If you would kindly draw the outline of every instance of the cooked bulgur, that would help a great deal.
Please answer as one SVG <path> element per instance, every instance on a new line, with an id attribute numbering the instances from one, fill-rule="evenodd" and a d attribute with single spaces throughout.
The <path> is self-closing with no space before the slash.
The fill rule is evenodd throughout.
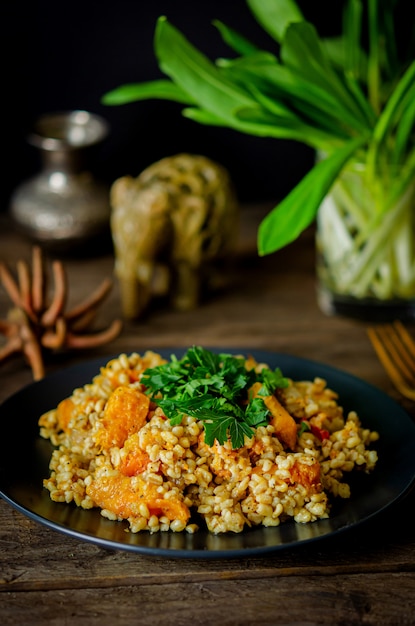
<path id="1" fill-rule="evenodd" d="M 113 520 L 127 520 L 131 531 L 196 531 L 203 519 L 211 533 L 237 532 L 254 525 L 275 526 L 289 518 L 302 523 L 329 517 L 331 497 L 350 498 L 347 476 L 354 470 L 369 472 L 376 466 L 377 454 L 369 445 L 378 439 L 378 433 L 363 428 L 355 411 L 344 415 L 336 393 L 328 388 L 324 379 L 302 382 L 288 381 L 288 386 L 276 390 L 275 395 L 294 421 L 297 434 L 294 447 L 290 447 L 274 421 L 254 429 L 251 438 L 245 437 L 245 446 L 233 449 L 230 441 L 209 446 L 205 442 L 203 423 L 194 417 L 184 416 L 180 424 L 171 424 L 140 381 L 144 370 L 166 363 L 161 356 L 153 352 L 143 354 L 123 354 L 109 362 L 91 382 L 75 390 L 54 409 L 42 415 L 39 421 L 41 435 L 55 445 L 50 464 L 51 475 L 43 481 L 54 502 L 73 503 L 85 509 L 99 507 L 103 516 Z M 245 367 L 260 369 L 267 367 L 248 358 Z"/>

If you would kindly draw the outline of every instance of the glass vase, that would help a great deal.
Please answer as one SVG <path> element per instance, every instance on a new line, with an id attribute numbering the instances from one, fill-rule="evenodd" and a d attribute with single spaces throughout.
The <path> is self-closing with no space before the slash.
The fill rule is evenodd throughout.
<path id="1" fill-rule="evenodd" d="M 415 320 L 415 180 L 398 196 L 391 194 L 400 172 L 390 172 L 381 176 L 371 177 L 363 165 L 355 163 L 343 171 L 318 210 L 316 239 L 317 257 L 318 301 L 321 309 L 328 315 L 337 314 L 370 321 L 389 321 L 394 319 Z"/>

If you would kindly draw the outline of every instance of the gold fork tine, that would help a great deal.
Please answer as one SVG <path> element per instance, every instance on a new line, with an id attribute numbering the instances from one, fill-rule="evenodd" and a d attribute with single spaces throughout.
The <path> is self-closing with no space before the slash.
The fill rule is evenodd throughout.
<path id="1" fill-rule="evenodd" d="M 411 356 L 410 361 L 415 370 L 415 342 L 403 324 L 398 320 L 394 322 L 394 326 L 399 333 Z"/>
<path id="2" fill-rule="evenodd" d="M 415 361 L 412 356 L 411 351 L 413 347 L 411 338 L 401 322 L 394 322 L 392 326 L 385 325 L 383 329 L 384 331 L 383 339 L 388 348 L 391 355 L 394 359 L 397 366 L 404 375 L 415 384 L 415 380 L 413 372 L 415 372 Z"/>
<path id="3" fill-rule="evenodd" d="M 368 328 L 368 334 L 372 344 L 382 364 L 391 380 L 402 395 L 412 400 L 415 400 L 415 345 L 413 339 L 400 321 L 397 321 L 392 324 Z"/>

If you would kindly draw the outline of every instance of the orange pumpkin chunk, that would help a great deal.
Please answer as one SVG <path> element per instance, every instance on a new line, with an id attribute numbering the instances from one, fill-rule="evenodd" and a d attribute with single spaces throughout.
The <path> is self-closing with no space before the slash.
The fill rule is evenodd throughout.
<path id="1" fill-rule="evenodd" d="M 56 412 L 57 421 L 59 426 L 59 430 L 61 430 L 68 434 L 72 435 L 74 430 L 77 430 L 76 418 L 82 414 L 86 409 L 88 402 L 76 403 L 69 397 L 60 402 L 57 407 Z M 79 430 L 78 434 L 81 438 L 84 433 L 81 432 L 83 428 L 82 426 Z"/>
<path id="2" fill-rule="evenodd" d="M 140 505 L 145 504 L 150 513 L 159 516 L 164 515 L 170 520 L 180 520 L 185 524 L 190 517 L 189 509 L 182 501 L 170 499 L 163 499 L 157 491 L 157 486 L 136 478 L 132 479 L 126 476 L 116 475 L 112 476 L 104 476 L 92 482 L 87 488 L 87 493 L 98 507 L 112 511 L 120 518 L 125 519 L 141 515 Z"/>
<path id="3" fill-rule="evenodd" d="M 70 398 L 66 398 L 59 403 L 57 407 L 57 411 L 56 415 L 60 430 L 62 430 L 68 434 L 69 428 L 69 423 L 71 419 L 76 413 L 76 406 Z"/>
<path id="4" fill-rule="evenodd" d="M 120 386 L 114 390 L 109 399 L 105 408 L 102 423 L 103 428 L 99 429 L 96 435 L 96 441 L 97 445 L 106 450 L 114 446 L 122 447 L 129 435 L 139 430 L 144 424 L 148 414 L 150 402 L 149 398 L 143 393 L 132 387 Z"/>
<path id="5" fill-rule="evenodd" d="M 298 462 L 295 462 L 291 470 L 291 481 L 294 483 L 299 483 L 310 491 L 315 492 L 321 491 L 321 470 L 319 462 L 316 461 L 310 465 Z"/>
<path id="6" fill-rule="evenodd" d="M 122 450 L 123 454 L 120 464 L 118 468 L 121 473 L 126 476 L 134 476 L 140 474 L 146 469 L 150 459 L 149 455 L 139 447 L 138 438 L 134 433 L 126 441 Z"/>
<path id="7" fill-rule="evenodd" d="M 297 441 L 297 426 L 294 419 L 277 398 L 275 395 L 262 396 L 263 401 L 271 414 L 270 422 L 274 427 L 275 433 L 279 440 L 287 445 L 291 450 L 295 449 Z M 250 389 L 250 394 L 254 397 L 258 396 L 259 391 L 263 384 L 257 381 Z"/>

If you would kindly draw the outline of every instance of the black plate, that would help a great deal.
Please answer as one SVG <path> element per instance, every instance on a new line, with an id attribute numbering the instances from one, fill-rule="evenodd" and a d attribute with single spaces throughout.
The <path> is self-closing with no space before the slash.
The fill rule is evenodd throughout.
<path id="1" fill-rule="evenodd" d="M 48 466 L 52 450 L 51 444 L 39 437 L 38 419 L 41 414 L 57 405 L 59 401 L 71 394 L 74 388 L 84 386 L 111 357 L 88 362 L 55 373 L 36 383 L 29 385 L 6 400 L 0 407 L 0 495 L 15 508 L 33 520 L 78 539 L 90 541 L 106 548 L 119 549 L 155 556 L 186 558 L 222 558 L 254 556 L 321 539 L 354 527 L 376 515 L 395 502 L 408 491 L 415 479 L 415 424 L 404 410 L 388 396 L 376 388 L 345 372 L 320 363 L 287 355 L 241 348 L 237 349 L 219 348 L 214 351 L 253 355 L 257 360 L 282 369 L 284 375 L 297 380 L 309 380 L 317 376 L 326 379 L 329 386 L 339 393 L 339 401 L 346 410 L 356 410 L 365 426 L 380 433 L 380 439 L 376 446 L 380 457 L 375 472 L 354 482 L 350 499 L 335 502 L 329 519 L 303 525 L 290 521 L 273 528 L 258 527 L 236 534 L 229 533 L 216 536 L 202 529 L 195 534 L 166 532 L 151 534 L 144 532 L 136 534 L 125 532 L 125 523 L 110 521 L 102 517 L 98 510 L 83 510 L 72 505 L 51 502 L 48 492 L 42 486 L 42 480 L 49 475 Z M 168 359 L 172 353 L 180 357 L 184 349 L 159 350 Z"/>

